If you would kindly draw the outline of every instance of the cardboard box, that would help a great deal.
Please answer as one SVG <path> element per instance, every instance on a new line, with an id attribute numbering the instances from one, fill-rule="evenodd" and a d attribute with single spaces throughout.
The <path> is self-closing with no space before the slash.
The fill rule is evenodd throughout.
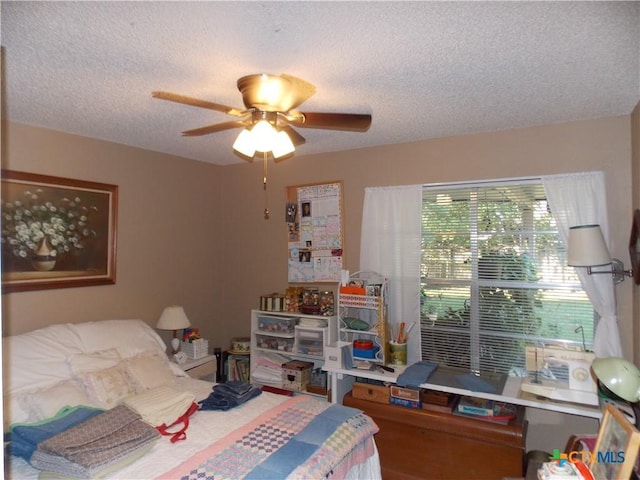
<path id="1" fill-rule="evenodd" d="M 444 413 L 453 413 L 456 407 L 459 397 L 460 396 L 452 393 L 423 389 L 421 393 L 422 409 Z"/>
<path id="2" fill-rule="evenodd" d="M 282 375 L 283 387 L 301 391 L 305 391 L 307 386 L 310 382 L 311 371 L 314 366 L 313 362 L 308 362 L 296 360 L 292 360 L 282 365 Z"/>
<path id="3" fill-rule="evenodd" d="M 328 391 L 326 387 L 325 387 L 314 385 L 308 384 L 310 385 L 306 385 L 306 390 L 307 392 L 319 395 L 326 396 Z"/>
<path id="4" fill-rule="evenodd" d="M 406 400 L 420 402 L 420 388 L 400 387 L 396 385 L 390 386 L 390 396 Z"/>
<path id="5" fill-rule="evenodd" d="M 366 294 L 366 290 L 364 287 L 350 286 L 340 286 L 340 293 L 344 294 L 355 295 L 364 295 Z"/>
<path id="6" fill-rule="evenodd" d="M 394 396 L 390 397 L 390 402 L 391 404 L 400 406 L 408 408 L 419 409 L 421 408 L 421 402 L 420 400 L 416 401 L 404 399 L 405 398 L 393 397 Z"/>
<path id="7" fill-rule="evenodd" d="M 382 385 L 377 385 L 365 383 L 354 382 L 352 389 L 352 396 L 355 398 L 366 400 L 377 403 L 388 404 L 390 396 L 389 391 L 389 387 Z"/>

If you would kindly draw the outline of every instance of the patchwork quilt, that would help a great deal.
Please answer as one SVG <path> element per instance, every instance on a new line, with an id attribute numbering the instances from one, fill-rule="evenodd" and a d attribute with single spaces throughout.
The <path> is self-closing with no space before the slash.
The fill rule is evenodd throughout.
<path id="1" fill-rule="evenodd" d="M 199 480 L 299 478 L 312 479 L 328 478 L 332 476 L 332 468 L 348 455 L 361 447 L 363 443 L 378 431 L 377 425 L 359 410 L 339 405 L 334 405 L 307 395 L 301 395 L 292 398 L 268 411 L 244 427 L 231 433 L 158 478 L 165 479 Z"/>

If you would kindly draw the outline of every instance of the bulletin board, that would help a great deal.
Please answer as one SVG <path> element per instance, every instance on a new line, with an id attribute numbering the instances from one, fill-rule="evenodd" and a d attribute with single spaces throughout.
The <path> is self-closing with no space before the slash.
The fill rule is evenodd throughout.
<path id="1" fill-rule="evenodd" d="M 344 260 L 343 184 L 340 180 L 335 182 L 301 185 L 286 187 L 286 221 L 288 232 L 288 283 L 323 282 L 339 282 Z"/>

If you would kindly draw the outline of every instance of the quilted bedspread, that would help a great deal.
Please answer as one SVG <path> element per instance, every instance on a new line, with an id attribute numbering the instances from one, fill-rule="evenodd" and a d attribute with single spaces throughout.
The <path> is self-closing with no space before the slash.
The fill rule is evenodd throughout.
<path id="1" fill-rule="evenodd" d="M 359 410 L 339 405 L 334 405 L 306 395 L 300 395 L 292 398 L 266 412 L 244 427 L 233 432 L 158 478 L 169 479 L 199 480 L 299 478 L 318 479 L 330 477 L 332 470 L 347 455 L 359 448 L 362 443 L 378 431 L 377 425 Z M 207 411 L 198 413 L 205 416 Z"/>

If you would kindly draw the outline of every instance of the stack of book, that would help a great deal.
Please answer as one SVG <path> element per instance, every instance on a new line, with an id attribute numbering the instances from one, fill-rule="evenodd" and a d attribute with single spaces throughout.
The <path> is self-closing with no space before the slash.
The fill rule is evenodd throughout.
<path id="1" fill-rule="evenodd" d="M 515 405 L 509 403 L 467 396 L 462 396 L 459 400 L 454 414 L 500 424 L 506 425 L 517 416 L 517 410 Z"/>
<path id="2" fill-rule="evenodd" d="M 240 381 L 245 383 L 249 383 L 250 379 L 250 375 L 249 371 L 250 361 L 248 356 L 232 355 L 228 357 L 227 364 L 227 380 L 234 381 Z"/>

